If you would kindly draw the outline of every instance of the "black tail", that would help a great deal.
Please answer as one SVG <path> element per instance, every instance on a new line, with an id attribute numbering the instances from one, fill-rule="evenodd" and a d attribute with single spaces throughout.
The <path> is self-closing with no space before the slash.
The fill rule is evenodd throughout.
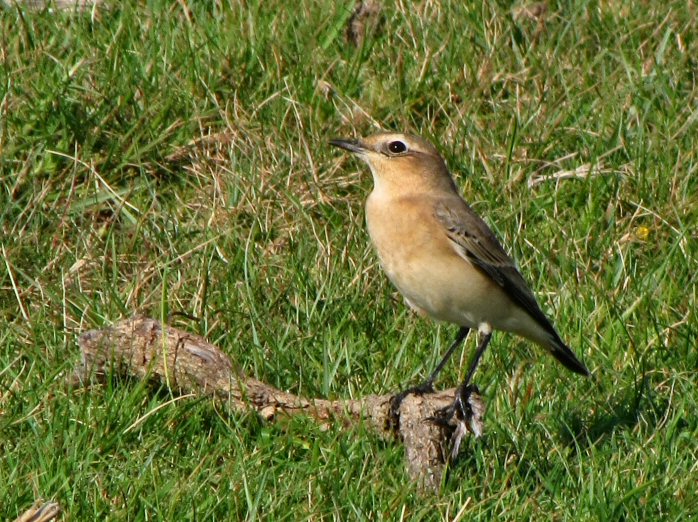
<path id="1" fill-rule="evenodd" d="M 583 363 L 579 361 L 579 360 L 569 347 L 565 345 L 558 335 L 555 335 L 548 347 L 552 355 L 565 366 L 565 367 L 574 372 L 587 377 L 591 375 L 589 371 Z"/>

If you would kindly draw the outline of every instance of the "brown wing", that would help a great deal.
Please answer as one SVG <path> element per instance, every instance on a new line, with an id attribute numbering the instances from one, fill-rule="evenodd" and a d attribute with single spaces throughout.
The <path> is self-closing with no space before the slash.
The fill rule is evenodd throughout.
<path id="1" fill-rule="evenodd" d="M 457 252 L 502 287 L 509 297 L 530 315 L 550 336 L 551 343 L 547 347 L 552 355 L 570 370 L 585 376 L 591 375 L 588 370 L 577 358 L 569 347 L 565 345 L 550 322 L 540 308 L 533 294 L 512 261 L 485 222 L 460 198 L 451 198 L 436 203 L 435 216 L 444 227 L 449 238 Z"/>
<path id="2" fill-rule="evenodd" d="M 448 236 L 457 252 L 487 275 L 501 287 L 502 287 L 512 300 L 522 308 L 543 327 L 556 337 L 558 337 L 552 325 L 540 308 L 533 294 L 513 262 L 485 222 L 460 198 L 454 198 L 436 203 L 435 216 L 444 227 Z"/>

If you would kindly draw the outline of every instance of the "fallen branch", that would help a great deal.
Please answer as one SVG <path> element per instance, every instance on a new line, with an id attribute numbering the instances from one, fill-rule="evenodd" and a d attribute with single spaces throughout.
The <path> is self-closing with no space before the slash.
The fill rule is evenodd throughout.
<path id="1" fill-rule="evenodd" d="M 532 188 L 547 181 L 557 181 L 569 179 L 585 179 L 590 176 L 594 176 L 608 174 L 617 172 L 609 169 L 605 169 L 603 163 L 601 162 L 595 165 L 588 163 L 583 164 L 571 170 L 561 170 L 549 175 L 533 175 L 528 181 L 528 188 Z"/>
<path id="2" fill-rule="evenodd" d="M 61 512 L 60 507 L 56 502 L 46 502 L 41 499 L 39 499 L 26 511 L 15 520 L 15 522 L 49 522 L 55 520 Z"/>
<path id="3" fill-rule="evenodd" d="M 371 395 L 355 400 L 339 400 L 307 399 L 282 391 L 241 373 L 227 355 L 201 337 L 178 330 L 151 319 L 136 317 L 104 329 L 88 331 L 80 336 L 79 345 L 82 352 L 82 364 L 75 374 L 81 383 L 87 383 L 91 377 L 108 374 L 113 372 L 157 381 L 181 393 L 205 394 L 225 400 L 235 412 L 257 411 L 265 420 L 271 421 L 281 415 L 306 414 L 325 424 L 336 422 L 356 422 L 361 419 L 384 435 L 397 435 L 405 444 L 408 470 L 411 477 L 426 487 L 439 488 L 453 437 L 457 448 L 466 431 L 479 433 L 484 406 L 479 395 L 473 394 L 469 400 L 476 416 L 469 424 L 453 420 L 448 423 L 435 423 L 432 419 L 437 411 L 446 407 L 453 401 L 455 390 L 451 389 L 421 396 L 410 395 L 401 403 L 397 427 L 390 422 L 390 401 L 393 395 Z"/>

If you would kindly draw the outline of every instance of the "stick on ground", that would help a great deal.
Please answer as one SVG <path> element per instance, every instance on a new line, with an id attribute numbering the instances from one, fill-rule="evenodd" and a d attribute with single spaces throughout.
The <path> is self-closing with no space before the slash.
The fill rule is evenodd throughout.
<path id="1" fill-rule="evenodd" d="M 396 428 L 389 423 L 390 400 L 393 395 L 371 395 L 355 400 L 341 400 L 307 399 L 282 391 L 241 373 L 227 355 L 201 337 L 164 325 L 158 321 L 141 317 L 134 317 L 104 329 L 88 331 L 80 336 L 79 343 L 82 354 L 82 364 L 75 373 L 81 383 L 87 383 L 94 376 L 116 373 L 159 382 L 178 392 L 208 395 L 225 400 L 235 413 L 254 410 L 269 422 L 281 415 L 308 415 L 325 424 L 363 421 L 385 436 L 397 436 L 405 444 L 408 470 L 411 477 L 425 487 L 436 489 L 440 485 L 451 445 L 451 437 L 454 432 L 462 439 L 463 430 L 475 431 L 472 425 L 458 424 L 455 420 L 444 426 L 430 420 L 437 411 L 449 405 L 453 400 L 455 390 L 451 389 L 421 396 L 410 395 L 401 403 L 399 424 Z M 485 409 L 479 395 L 472 395 L 473 408 L 481 414 L 472 424 L 481 429 L 481 415 Z"/>

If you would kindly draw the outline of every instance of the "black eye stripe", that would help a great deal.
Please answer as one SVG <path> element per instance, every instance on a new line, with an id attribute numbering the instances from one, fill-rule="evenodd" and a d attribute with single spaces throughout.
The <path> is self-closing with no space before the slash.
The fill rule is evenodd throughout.
<path id="1" fill-rule="evenodd" d="M 388 149 L 391 153 L 396 154 L 402 153 L 406 151 L 407 151 L 407 147 L 405 143 L 401 141 L 395 140 L 397 141 L 393 141 L 388 144 Z"/>

